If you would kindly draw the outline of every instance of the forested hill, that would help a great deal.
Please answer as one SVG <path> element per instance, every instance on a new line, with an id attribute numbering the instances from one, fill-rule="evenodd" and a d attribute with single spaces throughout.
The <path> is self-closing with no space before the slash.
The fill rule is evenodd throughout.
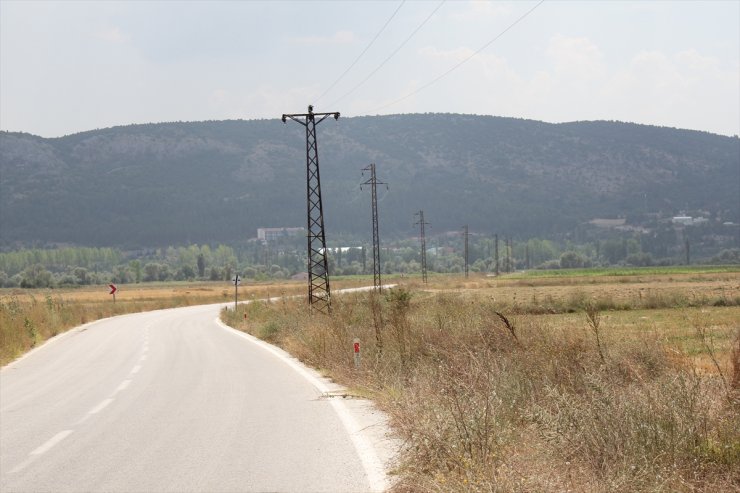
<path id="1" fill-rule="evenodd" d="M 544 237 L 567 231 L 594 217 L 612 217 L 649 212 L 677 214 L 683 210 L 703 210 L 736 222 L 740 198 L 740 141 L 736 138 L 691 131 L 614 122 L 583 122 L 560 124 L 497 117 L 445 114 L 406 115 L 328 119 L 317 126 L 327 235 L 370 231 L 370 196 L 360 170 L 372 162 L 377 164 L 378 178 L 390 187 L 379 190 L 381 234 L 413 234 L 413 212 L 423 209 L 432 234 L 469 224 L 472 231 Z M 277 120 L 223 121 L 134 125 L 93 131 L 52 139 L 8 132 L 0 133 L 0 237 L 3 246 L 69 244 L 128 247 L 194 243 L 230 242 L 256 236 L 257 227 L 305 226 L 306 203 L 305 130 L 299 124 Z"/>

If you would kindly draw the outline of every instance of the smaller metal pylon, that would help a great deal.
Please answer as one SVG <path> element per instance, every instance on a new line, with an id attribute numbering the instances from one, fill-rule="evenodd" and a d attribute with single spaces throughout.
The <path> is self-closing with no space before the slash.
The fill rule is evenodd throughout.
<path id="1" fill-rule="evenodd" d="M 363 169 L 363 177 L 365 171 L 370 171 L 370 178 L 359 186 L 362 191 L 362 185 L 371 185 L 372 209 L 373 245 L 373 260 L 374 290 L 379 292 L 382 291 L 379 233 L 377 198 L 377 184 L 387 185 L 386 183 L 377 181 L 376 172 L 376 165 L 373 163 Z"/>

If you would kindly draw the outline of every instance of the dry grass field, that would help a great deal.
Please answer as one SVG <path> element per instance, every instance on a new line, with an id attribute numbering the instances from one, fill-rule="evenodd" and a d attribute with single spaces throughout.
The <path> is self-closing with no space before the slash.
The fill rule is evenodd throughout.
<path id="1" fill-rule="evenodd" d="M 303 296 L 306 282 L 242 285 L 239 289 L 239 300 L 256 300 L 222 315 L 229 324 L 279 345 L 351 389 L 351 393 L 373 398 L 391 417 L 394 428 L 405 443 L 396 473 L 395 491 L 581 491 L 585 492 L 630 491 L 740 491 L 740 271 L 625 274 L 621 275 L 554 275 L 485 277 L 431 276 L 428 285 L 415 278 L 384 279 L 398 286 L 381 294 L 355 293 L 334 296 L 331 317 L 309 310 Z M 123 313 L 199 304 L 233 301 L 233 286 L 224 283 L 121 285 L 114 304 L 105 286 L 65 290 L 0 290 L 0 360 L 4 364 L 59 332 L 86 322 Z M 332 279 L 333 290 L 369 284 L 368 278 Z M 357 337 L 362 341 L 362 365 L 354 368 L 351 342 Z"/>
<path id="2" fill-rule="evenodd" d="M 405 445 L 398 468 L 395 491 L 589 491 L 738 491 L 740 487 L 740 272 L 685 274 L 628 276 L 508 278 L 473 277 L 469 279 L 432 276 L 428 285 L 411 278 L 398 280 L 401 285 L 378 296 L 366 292 L 335 297 L 330 318 L 310 311 L 303 301 L 288 300 L 242 306 L 238 313 L 223 313 L 227 323 L 277 344 L 350 388 L 352 393 L 371 397 L 389 414 Z M 355 336 L 362 341 L 362 368 L 355 369 L 351 347 Z"/>

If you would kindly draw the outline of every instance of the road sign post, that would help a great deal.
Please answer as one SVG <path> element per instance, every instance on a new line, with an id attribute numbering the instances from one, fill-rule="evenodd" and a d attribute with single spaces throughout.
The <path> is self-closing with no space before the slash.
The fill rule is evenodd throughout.
<path id="1" fill-rule="evenodd" d="M 235 313 L 237 309 L 238 297 L 238 285 L 241 284 L 241 279 L 240 277 L 237 273 L 232 279 L 232 281 L 235 287 Z"/>
<path id="2" fill-rule="evenodd" d="M 360 340 L 356 337 L 353 342 L 354 360 L 355 369 L 360 369 L 361 362 L 360 349 Z"/>
<path id="3" fill-rule="evenodd" d="M 113 296 L 113 299 L 114 305 L 116 300 L 115 294 L 117 290 L 117 287 L 113 284 L 109 284 L 109 286 L 111 290 L 109 294 Z"/>

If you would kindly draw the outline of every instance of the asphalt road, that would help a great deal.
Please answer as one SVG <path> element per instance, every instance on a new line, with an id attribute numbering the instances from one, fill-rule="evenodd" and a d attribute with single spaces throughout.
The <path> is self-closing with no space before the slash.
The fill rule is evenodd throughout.
<path id="1" fill-rule="evenodd" d="M 223 326 L 216 321 L 220 307 L 211 305 L 129 315 L 99 321 L 71 331 L 0 370 L 0 492 L 15 492 L 274 492 L 350 492 L 381 491 L 388 486 L 384 465 L 390 456 L 382 415 L 374 411 L 369 403 L 326 397 L 332 386 L 276 349 Z"/>

